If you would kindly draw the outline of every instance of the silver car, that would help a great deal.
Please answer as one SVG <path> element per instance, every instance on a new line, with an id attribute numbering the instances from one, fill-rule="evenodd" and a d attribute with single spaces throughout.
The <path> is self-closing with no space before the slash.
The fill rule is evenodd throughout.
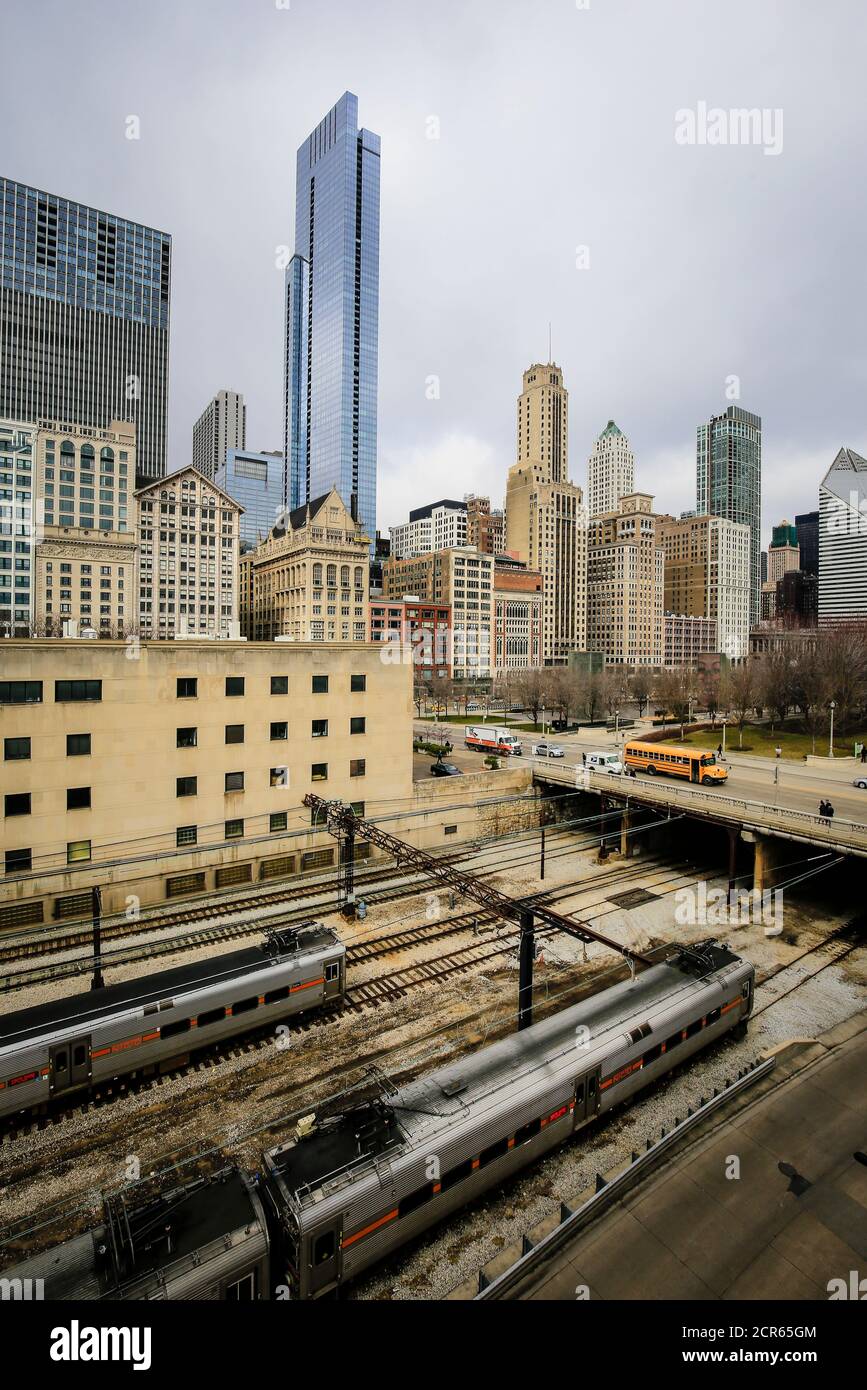
<path id="1" fill-rule="evenodd" d="M 557 758 L 561 758 L 565 757 L 565 751 L 560 745 L 548 743 L 540 743 L 533 746 L 533 756 Z"/>

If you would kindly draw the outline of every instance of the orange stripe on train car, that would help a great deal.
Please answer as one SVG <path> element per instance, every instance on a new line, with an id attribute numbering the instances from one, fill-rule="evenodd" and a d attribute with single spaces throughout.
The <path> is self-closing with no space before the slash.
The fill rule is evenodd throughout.
<path id="1" fill-rule="evenodd" d="M 396 1208 L 390 1212 L 356 1232 L 341 1241 L 341 1249 L 346 1249 L 355 1242 L 387 1223 L 396 1218 L 398 1214 L 398 1209 Z"/>
<path id="2" fill-rule="evenodd" d="M 309 981 L 290 987 L 290 993 L 316 986 L 324 983 L 324 976 L 313 980 Z"/>

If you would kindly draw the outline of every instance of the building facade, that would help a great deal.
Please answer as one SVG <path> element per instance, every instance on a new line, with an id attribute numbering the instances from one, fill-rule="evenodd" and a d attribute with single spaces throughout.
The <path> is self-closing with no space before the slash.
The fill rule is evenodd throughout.
<path id="1" fill-rule="evenodd" d="M 517 401 L 518 460 L 507 476 L 505 550 L 543 577 L 542 661 L 546 665 L 566 664 L 570 651 L 586 648 L 587 515 L 581 488 L 568 481 L 568 396 L 557 364 L 536 365 L 523 374 L 523 390 Z"/>
<path id="2" fill-rule="evenodd" d="M 241 613 L 242 633 L 259 642 L 283 638 L 296 642 L 363 643 L 367 641 L 369 586 L 369 537 L 352 515 L 335 489 L 284 515 L 262 544 L 244 558 L 250 577 L 245 586 L 252 594 L 252 607 Z"/>
<path id="3" fill-rule="evenodd" d="M 820 625 L 867 617 L 867 461 L 852 449 L 844 447 L 838 453 L 820 486 L 819 497 L 819 578 L 818 609 Z"/>
<path id="4" fill-rule="evenodd" d="M 36 630 L 46 635 L 62 635 L 65 622 L 98 632 L 102 636 L 122 636 L 137 631 L 139 618 L 136 579 L 137 541 L 134 512 L 134 482 L 136 474 L 136 439 L 133 425 L 115 420 L 104 430 L 46 421 L 39 427 L 36 450 L 36 485 L 42 520 L 37 532 L 35 603 Z"/>
<path id="5" fill-rule="evenodd" d="M 447 604 L 423 603 L 417 595 L 406 595 L 400 600 L 371 597 L 369 605 L 370 642 L 392 644 L 397 655 L 397 648 L 410 648 L 415 681 L 429 681 L 435 677 L 450 678 L 452 674 L 451 657 L 451 610 Z"/>
<path id="6" fill-rule="evenodd" d="M 500 674 L 510 670 L 541 666 L 543 658 L 542 636 L 544 596 L 541 572 L 529 570 L 524 564 L 500 554 L 496 561 L 494 576 L 494 615 L 493 662 L 495 673 Z"/>
<path id="7" fill-rule="evenodd" d="M 238 634 L 239 604 L 240 507 L 235 501 L 191 465 L 136 492 L 136 530 L 138 545 L 139 630 L 143 637 L 165 639 L 196 635 L 225 638 Z"/>
<path id="8" fill-rule="evenodd" d="M 759 619 L 761 584 L 761 461 L 762 431 L 761 417 L 730 405 L 724 413 L 699 426 L 697 432 L 697 513 L 715 515 L 749 526 L 751 535 L 750 558 L 750 623 L 755 624 Z"/>
<path id="9" fill-rule="evenodd" d="M 254 548 L 265 539 L 283 512 L 284 469 L 282 456 L 278 453 L 260 453 L 231 448 L 228 452 L 226 463 L 214 473 L 214 482 L 243 508 L 240 525 L 240 541 L 242 553 Z"/>
<path id="10" fill-rule="evenodd" d="M 775 584 L 786 573 L 800 569 L 800 550 L 796 527 L 784 519 L 780 524 L 772 528 L 772 540 L 767 552 L 768 557 L 767 579 Z"/>
<path id="11" fill-rule="evenodd" d="M 799 570 L 793 570 L 785 573 L 776 583 L 775 613 L 777 621 L 782 625 L 795 627 L 816 628 L 818 621 L 818 580 L 816 575 Z"/>
<path id="12" fill-rule="evenodd" d="M 596 440 L 588 462 L 588 480 L 587 499 L 588 511 L 590 516 L 617 511 L 621 498 L 634 493 L 634 457 L 626 437 L 613 420 L 609 420 L 607 425 Z"/>
<path id="13" fill-rule="evenodd" d="M 658 533 L 665 555 L 664 582 L 664 609 L 669 613 L 714 619 L 716 626 L 715 651 L 725 654 L 731 660 L 740 660 L 747 655 L 750 629 L 750 533 L 748 527 L 720 517 L 687 513 L 678 519 L 667 515 L 658 517 Z"/>
<path id="14" fill-rule="evenodd" d="M 445 499 L 410 511 L 408 522 L 390 527 L 390 554 L 395 558 L 402 559 L 468 544 L 467 535 L 467 505 L 463 502 Z"/>
<path id="15" fill-rule="evenodd" d="M 465 498 L 466 512 L 466 544 L 483 552 L 497 556 L 503 553 L 505 546 L 505 522 L 502 510 L 491 509 L 490 498 L 470 494 Z"/>
<path id="16" fill-rule="evenodd" d="M 246 446 L 246 406 L 242 395 L 230 390 L 220 390 L 203 411 L 193 428 L 193 443 L 192 464 L 206 477 L 215 479 L 217 472 L 225 467 L 230 450 L 244 450 Z"/>
<path id="17" fill-rule="evenodd" d="M 398 600 L 406 593 L 414 593 L 423 604 L 440 604 L 450 609 L 452 626 L 451 655 L 452 674 L 456 680 L 489 679 L 492 673 L 494 558 L 469 547 L 460 547 L 400 560 L 393 558 L 383 563 L 383 599 Z"/>
<path id="18" fill-rule="evenodd" d="M 135 424 L 139 473 L 146 479 L 160 478 L 166 469 L 166 450 L 171 264 L 171 238 L 165 233 L 5 178 L 0 182 L 0 417 L 22 421 L 61 420 L 106 430 L 113 420 Z"/>
<path id="19" fill-rule="evenodd" d="M 320 645 L 143 641 L 131 661 L 128 643 L 34 640 L 4 643 L 0 698 L 4 737 L 2 748 L 4 834 L 0 866 L 0 926 L 90 914 L 90 885 L 102 884 L 104 911 L 123 911 L 133 893 L 144 904 L 334 864 L 334 842 L 301 803 L 306 792 L 344 799 L 364 814 L 393 813 L 412 796 L 412 717 L 410 668 L 382 662 L 378 648 L 343 645 L 324 653 Z"/>
<path id="20" fill-rule="evenodd" d="M 622 499 L 616 512 L 590 519 L 589 528 L 587 572 L 587 640 L 590 650 L 603 653 L 606 664 L 652 667 L 662 666 L 664 657 L 664 552 L 657 535 L 657 519 L 652 510 L 653 497 L 637 493 Z"/>
<path id="21" fill-rule="evenodd" d="M 0 638 L 31 635 L 35 618 L 36 541 L 41 520 L 37 503 L 37 427 L 26 422 L 0 419 Z"/>
<path id="22" fill-rule="evenodd" d="M 377 397 L 379 262 L 380 138 L 358 126 L 358 100 L 347 91 L 300 147 L 297 154 L 295 252 L 285 278 L 284 452 L 287 462 L 287 499 L 292 509 L 335 487 L 372 538 L 376 525 Z"/>
<path id="23" fill-rule="evenodd" d="M 808 513 L 795 516 L 795 525 L 800 554 L 800 568 L 805 573 L 814 576 L 818 575 L 819 522 L 820 517 L 818 510 Z"/>
<path id="24" fill-rule="evenodd" d="M 664 617 L 664 664 L 666 668 L 687 667 L 691 669 L 697 668 L 702 654 L 718 652 L 716 622 L 713 618 L 665 612 Z"/>

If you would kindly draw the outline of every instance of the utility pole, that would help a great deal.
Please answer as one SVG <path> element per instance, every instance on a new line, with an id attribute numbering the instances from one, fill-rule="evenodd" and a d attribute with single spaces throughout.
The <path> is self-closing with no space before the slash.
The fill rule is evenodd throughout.
<path id="1" fill-rule="evenodd" d="M 104 988 L 104 979 L 101 966 L 101 914 L 102 910 L 101 889 L 95 885 L 92 889 L 93 948 L 93 976 L 91 986 L 92 990 Z"/>
<path id="2" fill-rule="evenodd" d="M 541 840 L 540 863 L 540 880 L 544 881 L 545 877 L 545 820 L 543 819 L 541 823 Z"/>
<path id="3" fill-rule="evenodd" d="M 522 910 L 520 916 L 519 975 L 518 1025 L 519 1031 L 532 1026 L 533 996 L 533 969 L 535 948 L 534 929 L 534 916 L 531 910 Z"/>
<path id="4" fill-rule="evenodd" d="M 344 854 L 343 875 L 343 901 L 341 907 L 342 915 L 351 920 L 356 916 L 356 906 L 354 890 L 354 851 L 355 835 L 353 817 L 348 817 L 345 823 L 345 834 L 342 845 Z"/>

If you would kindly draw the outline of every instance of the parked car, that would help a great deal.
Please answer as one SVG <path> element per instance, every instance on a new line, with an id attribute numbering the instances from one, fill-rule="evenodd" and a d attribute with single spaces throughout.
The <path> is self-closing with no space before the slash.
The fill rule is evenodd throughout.
<path id="1" fill-rule="evenodd" d="M 867 776 L 863 775 L 855 778 L 852 785 L 861 789 L 867 789 Z"/>
<path id="2" fill-rule="evenodd" d="M 540 743 L 533 746 L 533 756 L 557 758 L 563 758 L 565 755 L 565 751 L 560 745 L 549 743 Z"/>
<path id="3" fill-rule="evenodd" d="M 461 770 L 456 765 L 448 763 L 437 762 L 430 766 L 430 775 L 434 777 L 443 777 L 448 776 L 463 775 Z"/>

